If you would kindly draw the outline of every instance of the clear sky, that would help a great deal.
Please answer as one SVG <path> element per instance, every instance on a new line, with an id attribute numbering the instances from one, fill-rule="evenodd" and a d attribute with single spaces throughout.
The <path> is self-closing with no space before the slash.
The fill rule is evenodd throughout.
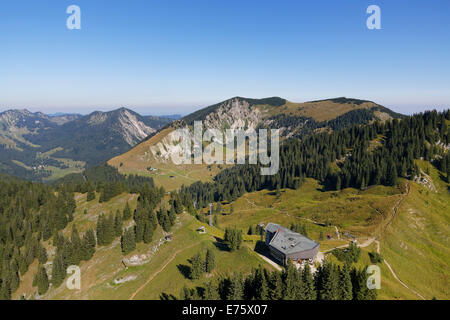
<path id="1" fill-rule="evenodd" d="M 257 98 L 278 96 L 297 102 L 343 96 L 371 100 L 406 114 L 433 108 L 442 109 L 450 106 L 450 1 L 446 0 L 334 0 L 330 1 L 198 0 L 108 0 L 0 0 L 0 111 L 12 108 L 27 108 L 32 111 L 89 113 L 94 110 L 108 110 L 124 106 L 143 114 L 186 114 L 199 108 L 236 96 Z M 66 25 L 66 8 L 73 3 L 81 7 L 81 30 L 67 30 Z M 370 30 L 366 28 L 367 6 L 375 4 L 381 8 L 381 30 Z"/>

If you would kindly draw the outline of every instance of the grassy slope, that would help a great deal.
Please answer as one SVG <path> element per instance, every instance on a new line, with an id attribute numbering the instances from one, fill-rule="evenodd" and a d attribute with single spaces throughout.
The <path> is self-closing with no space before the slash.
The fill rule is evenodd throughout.
<path id="1" fill-rule="evenodd" d="M 288 226 L 293 222 L 304 221 L 307 225 L 309 237 L 318 241 L 320 232 L 336 235 L 334 227 L 323 227 L 315 224 L 311 221 L 324 222 L 328 218 L 332 225 L 336 225 L 341 233 L 346 231 L 357 236 L 360 243 L 370 237 L 378 236 L 382 230 L 386 230 L 381 238 L 381 253 L 389 263 L 399 278 L 411 288 L 429 299 L 433 297 L 442 298 L 450 298 L 448 274 L 450 274 L 449 225 L 449 196 L 446 190 L 447 186 L 440 178 L 436 170 L 431 170 L 430 176 L 438 187 L 439 193 L 434 193 L 415 183 L 410 181 L 410 194 L 402 199 L 406 181 L 400 180 L 400 188 L 394 188 L 379 186 L 363 191 L 348 189 L 338 192 L 322 192 L 316 181 L 310 179 L 298 190 L 283 190 L 279 198 L 274 194 L 266 190 L 245 195 L 234 202 L 234 213 L 230 215 L 219 215 L 219 226 L 235 225 L 246 231 L 251 224 L 275 222 Z M 419 297 L 398 282 L 385 264 L 381 264 L 382 288 L 379 293 L 379 299 L 418 299 Z M 339 245 L 345 244 L 347 241 L 334 239 L 321 241 L 321 251 L 325 251 Z M 361 267 L 370 263 L 368 251 L 376 251 L 376 243 L 363 249 L 363 260 L 359 263 Z M 400 202 L 398 213 L 393 219 L 393 208 Z M 229 205 L 222 206 L 224 212 L 229 213 Z"/>
<path id="2" fill-rule="evenodd" d="M 283 106 L 273 109 L 272 114 L 285 113 L 283 114 L 302 116 L 306 117 L 310 117 L 318 121 L 324 121 L 331 120 L 347 112 L 359 109 L 369 109 L 377 105 L 372 102 L 365 102 L 360 104 L 352 103 L 341 103 L 335 102 L 331 100 L 322 100 L 324 101 L 319 101 L 300 103 L 288 102 Z"/>
<path id="3" fill-rule="evenodd" d="M 183 184 L 188 185 L 198 181 L 212 181 L 212 178 L 221 170 L 215 165 L 210 167 L 204 164 L 200 165 L 193 164 L 191 165 L 176 165 L 170 162 L 163 163 L 155 159 L 150 151 L 150 147 L 158 144 L 167 135 L 174 130 L 172 128 L 167 128 L 156 135 L 127 152 L 108 161 L 108 164 L 118 168 L 119 172 L 126 174 L 135 174 L 152 177 L 157 186 L 162 186 L 167 190 L 172 190 L 180 188 Z M 157 168 L 157 171 L 151 172 L 146 169 L 149 167 Z"/>
<path id="4" fill-rule="evenodd" d="M 266 190 L 247 194 L 237 200 L 233 205 L 235 213 L 231 215 L 220 215 L 219 220 L 219 226 L 236 225 L 246 231 L 251 224 L 274 222 L 289 225 L 293 222 L 305 222 L 310 230 L 310 236 L 314 239 L 318 239 L 321 231 L 325 234 L 335 232 L 334 227 L 322 227 L 312 222 L 324 223 L 328 220 L 332 225 L 336 225 L 341 232 L 349 232 L 357 236 L 366 237 L 376 231 L 379 223 L 391 215 L 392 204 L 399 198 L 400 189 L 380 186 L 363 191 L 350 188 L 339 192 L 323 192 L 318 182 L 312 179 L 307 179 L 306 183 L 297 190 L 286 189 L 278 196 L 273 192 Z M 225 213 L 229 212 L 231 206 L 227 204 L 222 206 Z"/>
<path id="5" fill-rule="evenodd" d="M 449 185 L 440 179 L 438 171 L 432 168 L 429 173 L 439 193 L 435 193 L 424 187 L 415 183 L 411 183 L 410 194 L 400 206 L 398 214 L 381 239 L 381 252 L 386 258 L 402 281 L 428 299 L 435 297 L 439 299 L 450 299 L 449 285 L 450 263 L 450 196 L 447 190 Z M 419 164 L 422 168 L 427 165 L 424 161 Z"/>

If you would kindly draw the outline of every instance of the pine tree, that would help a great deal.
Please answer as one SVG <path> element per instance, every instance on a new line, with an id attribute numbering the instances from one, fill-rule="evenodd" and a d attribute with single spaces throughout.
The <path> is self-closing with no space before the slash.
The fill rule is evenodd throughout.
<path id="1" fill-rule="evenodd" d="M 46 263 L 48 259 L 46 250 L 45 249 L 39 241 L 38 254 L 38 259 L 39 263 L 44 264 Z"/>
<path id="2" fill-rule="evenodd" d="M 280 300 L 283 296 L 283 283 L 281 275 L 281 273 L 277 271 L 275 271 L 270 274 L 268 281 L 269 289 L 269 296 L 270 300 Z"/>
<path id="3" fill-rule="evenodd" d="M 268 283 L 267 281 L 265 269 L 263 269 L 261 265 L 259 268 L 257 268 L 255 273 L 254 280 L 255 295 L 255 299 L 260 300 L 267 300 L 269 296 Z"/>
<path id="4" fill-rule="evenodd" d="M 153 235 L 154 227 L 150 220 L 147 220 L 145 223 L 144 229 L 143 242 L 147 244 L 151 242 L 152 240 Z"/>
<path id="5" fill-rule="evenodd" d="M 95 237 L 94 232 L 92 229 L 88 229 L 90 230 L 87 230 L 83 237 L 81 247 L 81 260 L 87 261 L 91 259 L 95 252 L 96 241 Z"/>
<path id="6" fill-rule="evenodd" d="M 48 290 L 49 288 L 49 282 L 48 278 L 47 273 L 44 267 L 40 264 L 38 268 L 38 271 L 34 278 L 33 285 L 38 287 L 38 294 L 41 295 L 45 294 Z"/>
<path id="7" fill-rule="evenodd" d="M 122 216 L 119 210 L 117 210 L 114 220 L 115 237 L 120 237 L 122 234 L 123 223 Z"/>
<path id="8" fill-rule="evenodd" d="M 303 267 L 302 276 L 303 281 L 304 299 L 307 300 L 315 300 L 317 296 L 314 281 L 313 275 L 311 274 L 311 270 L 309 265 L 310 264 L 306 263 L 304 269 Z"/>
<path id="9" fill-rule="evenodd" d="M 213 281 L 209 281 L 205 286 L 204 297 L 205 300 L 220 300 L 220 296 L 218 292 L 218 288 Z"/>
<path id="10" fill-rule="evenodd" d="M 205 270 L 207 273 L 211 273 L 215 267 L 215 254 L 213 250 L 213 249 L 208 248 L 206 252 L 205 266 Z"/>
<path id="11" fill-rule="evenodd" d="M 190 278 L 194 280 L 200 278 L 204 271 L 204 262 L 202 258 L 200 253 L 198 253 L 191 258 L 191 265 L 190 274 Z"/>
<path id="12" fill-rule="evenodd" d="M 89 190 L 87 194 L 87 201 L 89 202 L 95 199 L 96 195 L 95 197 L 95 191 L 93 190 Z"/>
<path id="13" fill-rule="evenodd" d="M 287 268 L 283 271 L 283 284 L 284 290 L 283 299 L 287 300 L 291 300 L 295 299 L 295 285 L 296 277 L 295 275 L 296 271 L 294 266 L 292 262 L 289 260 L 287 264 Z"/>
<path id="14" fill-rule="evenodd" d="M 214 226 L 219 227 L 218 219 L 218 215 L 216 214 L 214 214 L 213 223 Z"/>
<path id="15" fill-rule="evenodd" d="M 96 229 L 97 238 L 97 242 L 100 247 L 106 243 L 105 238 L 105 218 L 103 214 L 101 214 L 98 218 Z"/>
<path id="16" fill-rule="evenodd" d="M 53 286 L 57 288 L 61 285 L 64 280 L 66 276 L 66 270 L 64 264 L 63 257 L 59 254 L 57 254 L 54 259 L 53 261 L 52 274 L 52 282 Z"/>
<path id="17" fill-rule="evenodd" d="M 125 221 L 129 220 L 132 216 L 131 209 L 128 202 L 127 202 L 123 211 L 123 220 Z"/>
<path id="18" fill-rule="evenodd" d="M 338 276 L 336 271 L 334 265 L 329 262 L 325 260 L 325 261 L 319 268 L 317 272 L 319 272 L 318 279 L 318 300 L 339 300 L 338 283 Z"/>
<path id="19" fill-rule="evenodd" d="M 136 249 L 135 235 L 133 230 L 134 229 L 130 228 L 126 230 L 125 231 L 121 239 L 121 245 L 123 254 L 126 255 Z"/>
<path id="20" fill-rule="evenodd" d="M 391 159 L 390 161 L 387 168 L 386 184 L 389 186 L 395 186 L 397 182 L 397 171 L 395 165 L 395 164 Z"/>
<path id="21" fill-rule="evenodd" d="M 234 272 L 232 277 L 229 281 L 229 285 L 228 292 L 226 298 L 228 300 L 242 300 L 243 298 L 244 290 L 244 286 L 242 276 L 239 272 Z"/>
<path id="22" fill-rule="evenodd" d="M 339 297 L 342 300 L 352 300 L 353 296 L 353 291 L 350 273 L 350 268 L 349 266 L 346 262 L 341 270 L 339 267 L 339 286 L 338 284 L 340 294 Z"/>
<path id="23" fill-rule="evenodd" d="M 82 254 L 82 244 L 81 239 L 75 226 L 74 224 L 72 228 L 71 243 L 71 251 L 72 255 L 70 260 L 70 264 L 77 265 L 80 263 Z"/>
<path id="24" fill-rule="evenodd" d="M 237 229 L 238 228 L 227 227 L 225 231 L 224 240 L 231 252 L 239 249 L 241 247 L 242 241 L 242 231 Z"/>
<path id="25" fill-rule="evenodd" d="M 168 218 L 169 216 L 170 226 L 173 226 L 174 225 L 176 221 L 176 216 L 177 218 L 176 213 L 174 208 L 173 205 L 169 211 Z"/>

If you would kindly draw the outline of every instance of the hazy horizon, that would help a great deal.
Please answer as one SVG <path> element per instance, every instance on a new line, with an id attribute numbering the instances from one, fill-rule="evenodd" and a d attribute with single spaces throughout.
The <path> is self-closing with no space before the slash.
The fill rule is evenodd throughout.
<path id="1" fill-rule="evenodd" d="M 82 108 L 81 112 L 79 107 L 54 108 L 26 106 L 12 107 L 4 107 L 0 106 L 0 113 L 9 110 L 27 110 L 34 113 L 41 112 L 47 115 L 51 115 L 60 113 L 65 114 L 74 114 L 87 115 L 97 111 L 108 112 L 122 108 L 126 108 L 145 116 L 163 116 L 178 115 L 185 116 L 196 111 L 226 100 L 231 98 L 224 99 L 189 107 L 189 106 L 178 107 L 176 106 L 173 107 L 169 105 L 165 106 L 161 105 L 152 107 L 137 107 L 128 105 L 120 106 L 107 106 Z M 441 111 L 449 109 L 450 105 L 435 106 L 407 105 L 395 105 L 393 106 L 387 105 L 374 101 L 374 102 L 384 106 L 395 112 L 407 115 L 423 112 L 429 110 L 434 110 Z M 321 98 L 304 101 L 295 101 L 288 99 L 289 101 L 299 103 L 317 100 L 337 98 L 339 97 L 331 97 L 327 98 Z M 368 100 L 360 97 L 346 97 L 349 98 Z M 266 97 L 253 97 L 243 96 L 247 98 L 268 98 Z M 160 111 L 163 106 L 164 111 Z"/>
<path id="2" fill-rule="evenodd" d="M 450 42 L 445 40 L 450 32 L 447 14 L 450 10 L 450 2 L 444 0 L 420 1 L 416 0 L 376 1 L 381 10 L 381 30 L 369 30 L 366 25 L 368 1 L 282 1 L 208 1 L 204 0 L 132 1 L 82 0 L 40 1 L 19 0 L 0 3 L 0 65 L 0 110 L 25 108 L 46 113 L 58 112 L 87 114 L 96 110 L 104 111 L 126 106 L 141 114 L 188 114 L 203 107 L 237 96 L 256 98 L 278 96 L 294 102 L 300 102 L 345 96 L 376 102 L 404 115 L 431 109 L 441 110 L 450 107 Z M 67 6 L 77 4 L 81 11 L 81 30 L 69 30 L 66 26 Z"/>

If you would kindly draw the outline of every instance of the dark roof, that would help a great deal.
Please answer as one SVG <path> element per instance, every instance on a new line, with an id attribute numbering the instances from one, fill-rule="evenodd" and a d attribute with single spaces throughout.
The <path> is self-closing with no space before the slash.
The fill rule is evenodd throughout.
<path id="1" fill-rule="evenodd" d="M 285 254 L 289 254 L 313 249 L 320 244 L 298 233 L 292 231 L 282 226 L 273 223 L 269 223 L 266 227 L 265 230 L 272 233 L 276 232 L 269 244 L 271 246 Z"/>

